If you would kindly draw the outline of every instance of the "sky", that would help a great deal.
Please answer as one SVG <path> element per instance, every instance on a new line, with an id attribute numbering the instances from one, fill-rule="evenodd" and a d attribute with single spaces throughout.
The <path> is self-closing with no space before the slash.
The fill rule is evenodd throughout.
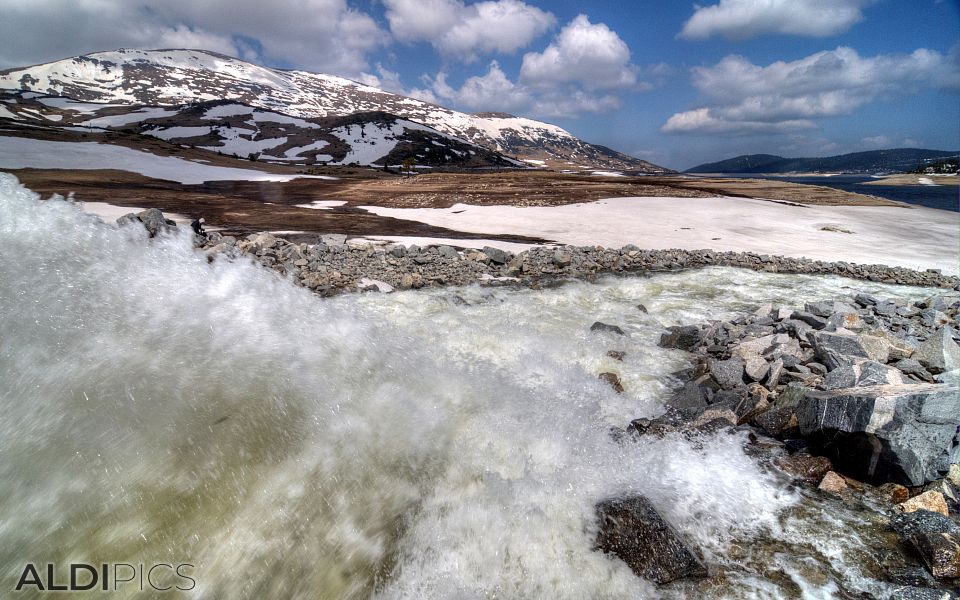
<path id="1" fill-rule="evenodd" d="M 672 0 L 573 1 L 569 0 L 117 0 L 0 0 L 0 68 L 24 66 L 91 52 L 121 48 L 197 48 L 221 52 L 269 67 L 292 68 L 335 74 L 468 112 L 496 111 L 531 117 L 557 124 L 581 138 L 678 170 L 750 152 L 787 156 L 822 156 L 882 148 L 914 147 L 960 150 L 960 0 L 703 0 L 698 4 Z"/>

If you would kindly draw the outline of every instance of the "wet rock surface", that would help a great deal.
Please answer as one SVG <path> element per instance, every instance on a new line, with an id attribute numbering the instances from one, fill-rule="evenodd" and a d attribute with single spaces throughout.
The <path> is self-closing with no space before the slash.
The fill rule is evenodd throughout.
<path id="1" fill-rule="evenodd" d="M 881 578 L 896 586 L 889 591 L 896 598 L 943 598 L 955 593 L 960 562 L 960 526 L 957 513 L 960 492 L 954 479 L 960 480 L 960 363 L 956 329 L 960 294 L 951 290 L 909 305 L 860 293 L 848 299 L 809 303 L 802 308 L 766 306 L 728 321 L 671 327 L 661 338 L 660 346 L 689 352 L 692 368 L 677 374 L 683 383 L 667 401 L 667 412 L 656 418 L 635 419 L 627 430 L 636 437 L 674 432 L 697 433 L 705 421 L 733 432 L 747 428 L 751 442 L 745 449 L 787 475 L 794 485 L 818 490 L 820 502 L 835 502 L 875 514 L 886 514 L 895 536 L 876 545 L 872 551 L 898 557 Z M 726 423 L 713 418 L 725 409 L 734 411 Z"/>
<path id="2" fill-rule="evenodd" d="M 943 478 L 960 457 L 960 389 L 957 384 L 959 347 L 954 336 L 960 293 L 946 292 L 909 306 L 859 294 L 846 301 L 807 303 L 802 310 L 766 305 L 756 312 L 730 321 L 672 327 L 661 337 L 660 346 L 692 352 L 696 365 L 689 380 L 668 403 L 691 421 L 715 405 L 734 408 L 738 424 L 750 423 L 774 438 L 801 437 L 812 452 L 831 459 L 840 473 L 875 484 L 890 483 L 920 486 Z M 924 311 L 938 306 L 936 319 L 925 318 Z"/>
<path id="3" fill-rule="evenodd" d="M 599 530 L 596 542 L 597 548 L 616 556 L 625 562 L 636 575 L 660 584 L 668 583 L 679 579 L 708 577 L 707 569 L 699 556 L 682 539 L 672 526 L 662 518 L 647 498 L 640 496 L 605 500 L 596 506 Z"/>

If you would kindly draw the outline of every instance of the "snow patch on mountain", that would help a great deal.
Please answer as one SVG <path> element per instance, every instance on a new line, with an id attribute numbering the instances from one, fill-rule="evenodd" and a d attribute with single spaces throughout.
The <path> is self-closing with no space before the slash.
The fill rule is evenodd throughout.
<path id="1" fill-rule="evenodd" d="M 278 174 L 244 169 L 206 165 L 173 157 L 160 156 L 120 146 L 87 142 L 59 142 L 16 137 L 4 137 L 0 146 L 0 168 L 14 169 L 29 168 L 52 169 L 116 169 L 138 173 L 148 177 L 173 181 L 185 184 L 195 184 L 216 180 L 278 181 L 287 181 L 301 177 L 336 179 L 335 177 Z"/>
<path id="2" fill-rule="evenodd" d="M 0 88 L 23 89 L 76 98 L 81 101 L 157 105 L 180 105 L 190 102 L 228 99 L 244 104 L 301 118 L 344 116 L 362 112 L 386 112 L 427 126 L 439 132 L 501 152 L 527 158 L 558 161 L 576 158 L 578 162 L 589 162 L 593 168 L 641 171 L 660 171 L 654 165 L 578 139 L 560 127 L 535 120 L 495 113 L 467 114 L 330 75 L 265 68 L 219 54 L 196 50 L 120 50 L 91 54 L 26 68 L 0 71 Z"/>

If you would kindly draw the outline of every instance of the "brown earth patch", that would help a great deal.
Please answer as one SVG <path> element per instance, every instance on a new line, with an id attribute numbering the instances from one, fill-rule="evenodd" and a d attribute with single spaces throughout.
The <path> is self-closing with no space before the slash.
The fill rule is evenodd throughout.
<path id="1" fill-rule="evenodd" d="M 388 174 L 374 168 L 301 168 L 308 173 L 334 175 L 338 180 L 300 179 L 286 182 L 216 181 L 186 185 L 116 170 L 88 170 L 24 169 L 11 171 L 27 186 L 42 195 L 75 193 L 78 200 L 105 202 L 121 206 L 154 207 L 191 216 L 204 216 L 209 224 L 237 233 L 270 230 L 346 233 L 350 235 L 397 235 L 475 239 L 485 238 L 532 242 L 527 238 L 461 233 L 419 223 L 373 215 L 359 207 L 373 205 L 406 208 L 446 208 L 458 203 L 480 205 L 552 206 L 629 196 L 706 197 L 724 195 L 823 205 L 898 205 L 894 202 L 824 187 L 760 180 L 706 179 L 670 176 L 650 176 L 622 178 L 560 174 L 546 171 L 514 171 L 479 173 L 434 172 L 410 177 Z M 323 211 L 297 206 L 318 200 L 341 200 L 347 205 Z M 249 168 L 256 164 L 217 156 L 219 165 Z M 202 151 L 183 150 L 184 155 Z"/>

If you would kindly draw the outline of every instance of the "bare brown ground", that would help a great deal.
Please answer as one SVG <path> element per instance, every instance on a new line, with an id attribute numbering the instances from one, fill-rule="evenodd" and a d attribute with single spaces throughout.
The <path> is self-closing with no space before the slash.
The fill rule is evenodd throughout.
<path id="1" fill-rule="evenodd" d="M 824 187 L 761 180 L 705 179 L 670 176 L 619 178 L 559 174 L 547 171 L 483 173 L 430 173 L 407 178 L 371 169 L 325 168 L 326 173 L 337 176 L 338 180 L 301 179 L 285 182 L 216 181 L 197 185 L 186 185 L 115 170 L 86 170 L 23 169 L 11 171 L 26 185 L 42 195 L 75 193 L 77 200 L 105 202 L 119 206 L 154 207 L 191 216 L 204 216 L 209 224 L 237 234 L 268 230 L 291 230 L 317 233 L 338 232 L 356 236 L 385 235 L 487 239 L 534 243 L 543 240 L 488 234 L 465 234 L 416 222 L 377 216 L 359 208 L 364 205 L 399 207 L 449 207 L 458 203 L 485 205 L 550 206 L 592 201 L 603 198 L 633 196 L 700 197 L 726 195 L 815 204 L 891 205 L 896 203 Z M 318 200 L 339 200 L 347 202 L 345 206 L 323 211 L 295 206 Z M 223 158 L 224 166 L 252 165 L 248 162 Z"/>

